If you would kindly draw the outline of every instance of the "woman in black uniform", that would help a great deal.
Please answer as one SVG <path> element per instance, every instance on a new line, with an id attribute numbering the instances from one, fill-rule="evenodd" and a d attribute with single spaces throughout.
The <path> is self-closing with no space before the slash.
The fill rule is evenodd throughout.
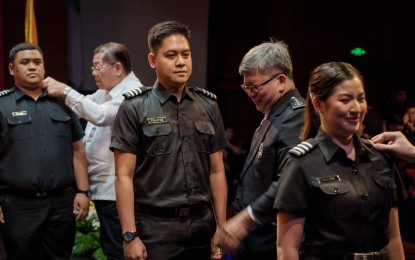
<path id="1" fill-rule="evenodd" d="M 384 154 L 374 149 L 369 141 L 359 138 L 356 133 L 364 118 L 367 109 L 363 80 L 359 72 L 351 64 L 340 62 L 332 62 L 321 65 L 313 70 L 309 83 L 305 116 L 305 124 L 301 137 L 302 143 L 291 149 L 285 160 L 278 186 L 278 191 L 274 206 L 278 209 L 277 220 L 277 252 L 279 260 L 290 259 L 391 259 L 396 260 L 405 259 L 399 229 L 397 204 L 398 198 L 403 198 L 404 194 L 399 189 L 401 181 L 394 165 Z"/>

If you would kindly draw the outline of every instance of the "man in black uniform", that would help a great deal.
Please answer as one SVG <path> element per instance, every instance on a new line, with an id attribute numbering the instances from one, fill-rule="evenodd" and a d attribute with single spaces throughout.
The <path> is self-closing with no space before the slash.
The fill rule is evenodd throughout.
<path id="1" fill-rule="evenodd" d="M 218 224 L 223 224 L 226 220 L 226 208 L 227 188 L 224 169 L 222 151 L 228 144 L 224 131 L 221 115 L 216 102 L 216 96 L 206 90 L 187 86 L 186 83 L 192 72 L 192 61 L 189 41 L 190 33 L 187 27 L 178 22 L 171 21 L 160 23 L 151 28 L 148 34 L 148 42 L 151 52 L 148 56 L 149 64 L 156 71 L 157 79 L 153 87 L 141 87 L 124 94 L 126 98 L 120 108 L 114 124 L 111 147 L 114 151 L 117 178 L 115 184 L 118 209 L 123 232 L 125 257 L 135 259 L 179 259 L 211 259 L 211 240 L 215 226 L 215 217 Z M 221 252 L 212 255 L 218 258 L 222 257 Z M 212 203 L 215 214 L 209 208 Z"/>
<path id="2" fill-rule="evenodd" d="M 229 220 L 222 228 L 213 242 L 222 246 L 229 251 L 233 251 L 239 246 L 233 256 L 238 259 L 276 259 L 276 229 L 275 225 L 276 213 L 273 209 L 273 205 L 276 191 L 272 183 L 277 181 L 276 176 L 280 163 L 289 149 L 285 148 L 298 144 L 302 124 L 305 101 L 295 87 L 292 71 L 292 64 L 287 45 L 280 41 L 271 41 L 252 48 L 245 56 L 240 64 L 239 71 L 244 78 L 243 89 L 254 103 L 258 111 L 264 114 L 264 118 L 254 134 L 250 150 L 240 177 L 235 203 L 235 210 L 238 214 Z M 250 229 L 255 223 L 260 224 Z"/>
<path id="3" fill-rule="evenodd" d="M 32 44 L 22 43 L 13 47 L 9 55 L 9 70 L 15 81 L 15 87 L 0 92 L 0 218 L 1 222 L 0 227 L 8 259 L 68 259 L 71 254 L 75 236 L 75 211 L 78 219 L 86 217 L 89 209 L 87 164 L 82 141 L 83 130 L 75 114 L 58 99 L 48 97 L 45 91 L 42 91 L 42 82 L 45 74 L 43 54 L 39 47 Z"/>

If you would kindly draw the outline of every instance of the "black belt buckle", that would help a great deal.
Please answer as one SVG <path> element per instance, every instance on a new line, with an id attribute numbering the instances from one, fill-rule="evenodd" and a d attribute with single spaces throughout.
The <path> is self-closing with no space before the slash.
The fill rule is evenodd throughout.
<path id="1" fill-rule="evenodd" d="M 384 254 L 381 252 L 371 252 L 369 253 L 354 253 L 354 260 L 383 260 L 383 258 Z"/>
<path id="2" fill-rule="evenodd" d="M 374 253 L 354 253 L 354 257 L 353 260 L 370 260 L 374 259 L 373 254 Z"/>
<path id="3" fill-rule="evenodd" d="M 177 208 L 175 214 L 177 216 L 182 217 L 186 217 L 190 216 L 191 212 L 191 208 L 187 207 L 182 207 L 184 208 Z"/>
<path id="4" fill-rule="evenodd" d="M 48 192 L 38 192 L 34 195 L 38 198 L 48 197 L 46 196 L 48 196 Z"/>

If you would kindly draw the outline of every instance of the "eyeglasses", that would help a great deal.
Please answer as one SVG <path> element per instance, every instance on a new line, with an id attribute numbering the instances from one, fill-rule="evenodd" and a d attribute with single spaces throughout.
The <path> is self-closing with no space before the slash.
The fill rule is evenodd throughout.
<path id="1" fill-rule="evenodd" d="M 107 67 L 112 66 L 117 63 L 115 62 L 113 63 L 101 66 L 96 66 L 98 67 L 93 66 L 91 67 L 91 71 L 94 72 L 94 71 L 98 73 L 100 73 L 100 70 Z"/>
<path id="2" fill-rule="evenodd" d="M 254 93 L 258 93 L 259 92 L 259 88 L 267 84 L 280 75 L 284 74 L 285 76 L 285 73 L 277 73 L 273 75 L 270 78 L 263 82 L 255 86 L 251 86 L 246 84 L 242 84 L 241 87 L 246 93 L 250 92 L 250 91 Z"/>

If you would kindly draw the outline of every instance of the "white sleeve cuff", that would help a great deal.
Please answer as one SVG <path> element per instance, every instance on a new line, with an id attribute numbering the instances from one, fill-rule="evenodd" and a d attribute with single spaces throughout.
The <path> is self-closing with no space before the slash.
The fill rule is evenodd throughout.
<path id="1" fill-rule="evenodd" d="M 247 211 L 252 220 L 256 223 L 262 225 L 261 221 L 258 220 L 255 216 L 250 205 L 247 206 Z"/>

